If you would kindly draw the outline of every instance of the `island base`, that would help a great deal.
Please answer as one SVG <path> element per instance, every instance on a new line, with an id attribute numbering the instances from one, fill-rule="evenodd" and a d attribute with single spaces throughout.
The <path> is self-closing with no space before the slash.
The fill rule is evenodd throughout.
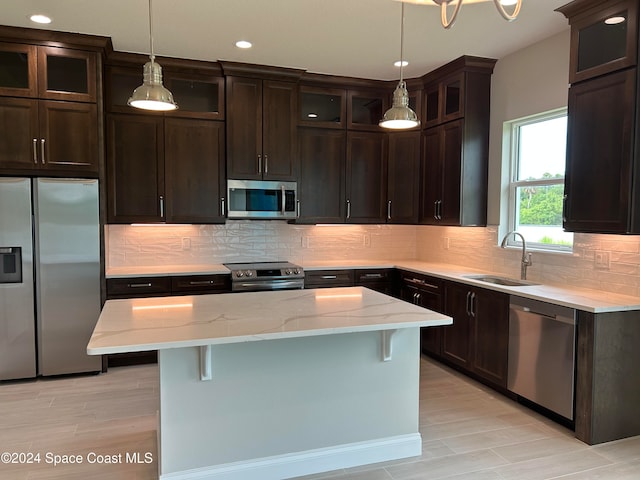
<path id="1" fill-rule="evenodd" d="M 393 356 L 385 361 L 385 347 L 379 331 L 351 333 L 217 345 L 210 348 L 210 380 L 201 380 L 201 350 L 196 346 L 159 351 L 160 383 L 159 466 L 161 479 L 269 480 L 281 479 L 420 455 L 422 443 L 418 428 L 419 392 L 419 328 L 397 330 L 393 336 Z"/>

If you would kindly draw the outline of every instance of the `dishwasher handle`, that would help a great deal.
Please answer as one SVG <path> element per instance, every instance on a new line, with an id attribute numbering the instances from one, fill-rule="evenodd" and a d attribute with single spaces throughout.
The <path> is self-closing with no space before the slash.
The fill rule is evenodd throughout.
<path id="1" fill-rule="evenodd" d="M 532 305 L 524 305 L 520 303 L 510 303 L 510 310 L 547 318 L 551 320 L 560 322 L 572 325 L 576 325 L 575 314 L 575 310 L 566 307 L 548 304 L 536 301 L 532 301 Z M 543 304 L 538 306 L 534 303 Z"/>

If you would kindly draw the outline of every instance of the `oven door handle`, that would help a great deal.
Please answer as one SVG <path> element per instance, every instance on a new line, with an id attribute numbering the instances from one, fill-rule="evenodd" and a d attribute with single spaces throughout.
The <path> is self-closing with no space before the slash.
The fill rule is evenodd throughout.
<path id="1" fill-rule="evenodd" d="M 302 289 L 305 284 L 298 279 L 296 280 L 280 280 L 264 282 L 234 282 L 232 285 L 232 291 L 241 292 L 252 291 L 271 290 L 294 289 Z"/>

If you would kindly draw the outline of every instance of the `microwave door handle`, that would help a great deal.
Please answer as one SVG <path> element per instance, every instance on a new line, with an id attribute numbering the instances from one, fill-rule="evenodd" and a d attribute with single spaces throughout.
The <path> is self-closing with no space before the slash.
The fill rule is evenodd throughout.
<path id="1" fill-rule="evenodd" d="M 281 185 L 281 211 L 282 215 L 285 215 L 286 203 L 286 197 L 285 186 L 283 185 Z"/>

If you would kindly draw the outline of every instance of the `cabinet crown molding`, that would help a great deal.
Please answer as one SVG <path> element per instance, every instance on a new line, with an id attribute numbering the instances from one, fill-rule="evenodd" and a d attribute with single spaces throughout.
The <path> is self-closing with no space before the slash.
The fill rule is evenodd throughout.
<path id="1" fill-rule="evenodd" d="M 454 73 L 459 73 L 460 71 L 492 74 L 497 59 L 464 55 L 436 69 L 431 71 L 423 76 L 421 78 L 425 85 Z"/>
<path id="2" fill-rule="evenodd" d="M 219 61 L 225 76 L 234 76 L 258 78 L 262 79 L 298 82 L 305 72 L 304 69 L 289 68 L 263 65 L 250 64 L 238 62 L 224 61 Z"/>

